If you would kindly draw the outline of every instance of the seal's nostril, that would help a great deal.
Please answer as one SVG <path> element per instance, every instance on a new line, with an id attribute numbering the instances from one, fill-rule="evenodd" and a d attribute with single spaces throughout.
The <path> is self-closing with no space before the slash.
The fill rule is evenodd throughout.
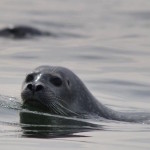
<path id="1" fill-rule="evenodd" d="M 32 91 L 33 89 L 33 85 L 32 84 L 28 84 L 27 87 L 28 89 Z"/>
<path id="2" fill-rule="evenodd" d="M 37 85 L 35 89 L 35 91 L 42 91 L 40 90 L 44 89 L 43 85 Z"/>
<path id="3" fill-rule="evenodd" d="M 29 84 L 27 85 L 27 89 L 30 89 L 28 90 L 35 92 L 40 91 L 45 88 L 44 87 L 44 86 L 40 84 L 39 85 Z"/>

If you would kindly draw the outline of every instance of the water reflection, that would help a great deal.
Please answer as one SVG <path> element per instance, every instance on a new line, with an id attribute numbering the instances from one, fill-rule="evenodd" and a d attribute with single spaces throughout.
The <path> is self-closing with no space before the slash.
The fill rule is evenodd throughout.
<path id="1" fill-rule="evenodd" d="M 20 119 L 21 127 L 23 131 L 23 137 L 32 137 L 41 138 L 66 137 L 70 137 L 76 136 L 74 137 L 78 136 L 73 134 L 75 133 L 84 132 L 95 130 L 102 130 L 102 126 L 85 121 L 80 119 L 74 118 L 63 117 L 55 115 L 45 114 L 47 113 L 41 113 L 27 110 L 24 110 L 20 111 Z"/>

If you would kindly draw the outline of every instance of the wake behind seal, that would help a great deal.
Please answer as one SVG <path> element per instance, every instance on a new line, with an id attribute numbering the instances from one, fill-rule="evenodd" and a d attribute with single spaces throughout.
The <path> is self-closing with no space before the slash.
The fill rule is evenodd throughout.
<path id="1" fill-rule="evenodd" d="M 134 113 L 118 112 L 107 107 L 96 99 L 87 88 L 84 84 L 79 78 L 79 77 L 70 70 L 66 68 L 62 67 L 50 66 L 39 66 L 34 70 L 26 76 L 25 80 L 23 83 L 21 95 L 23 102 L 23 106 L 27 106 L 35 108 L 40 108 L 54 114 L 65 116 L 76 116 L 80 118 L 84 118 L 84 116 L 97 116 L 102 117 L 108 119 L 121 121 L 134 122 L 142 122 L 142 121 L 150 119 L 150 113 Z"/>

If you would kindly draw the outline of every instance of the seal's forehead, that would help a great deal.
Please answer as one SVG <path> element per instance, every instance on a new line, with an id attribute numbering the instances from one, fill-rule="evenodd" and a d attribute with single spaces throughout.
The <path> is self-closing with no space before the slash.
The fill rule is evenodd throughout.
<path id="1" fill-rule="evenodd" d="M 46 72 L 44 73 L 48 72 L 51 73 L 49 72 L 53 72 L 53 70 L 57 67 L 51 66 L 40 66 L 36 68 L 35 67 L 34 72 Z"/>
<path id="2" fill-rule="evenodd" d="M 32 73 L 38 75 L 48 74 L 54 76 L 58 76 L 64 78 L 66 78 L 72 80 L 76 80 L 77 76 L 70 70 L 68 68 L 57 66 L 40 66 L 36 68 L 35 69 Z"/>
<path id="3" fill-rule="evenodd" d="M 40 66 L 36 68 L 35 67 L 34 71 L 50 71 L 54 68 L 51 66 Z"/>
<path id="4" fill-rule="evenodd" d="M 37 73 L 52 73 L 63 74 L 67 74 L 68 72 L 72 72 L 68 69 L 63 67 L 55 66 L 40 66 L 36 68 L 35 68 L 34 72 Z"/>

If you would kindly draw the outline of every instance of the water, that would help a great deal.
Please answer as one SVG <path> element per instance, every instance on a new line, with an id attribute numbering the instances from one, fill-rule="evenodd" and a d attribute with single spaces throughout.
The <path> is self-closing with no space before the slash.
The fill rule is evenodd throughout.
<path id="1" fill-rule="evenodd" d="M 27 73 L 37 66 L 46 64 L 53 65 L 59 65 L 67 67 L 74 71 L 80 77 L 90 90 L 101 102 L 115 110 L 136 112 L 143 111 L 149 111 L 150 85 L 149 74 L 150 76 L 150 31 L 150 1 L 146 0 L 113 0 L 109 1 L 99 0 L 85 0 L 81 1 L 75 0 L 66 0 L 62 1 L 58 0 L 52 1 L 42 0 L 44 1 L 26 0 L 22 1 L 16 0 L 0 0 L 0 29 L 9 25 L 27 25 L 51 32 L 57 35 L 57 37 L 39 37 L 31 39 L 19 40 L 0 38 L 0 94 L 3 95 L 16 97 L 18 101 L 21 101 L 20 94 L 21 85 L 24 78 Z M 94 149 L 143 149 L 149 149 L 150 133 L 150 129 L 149 124 L 141 124 L 127 123 L 108 120 L 95 121 L 103 127 L 101 130 L 80 132 L 72 134 L 73 136 L 43 138 L 30 138 L 23 136 L 23 132 L 19 124 L 20 121 L 19 110 L 14 109 L 1 107 L 0 112 L 0 149 L 28 149 L 26 148 L 34 149 Z M 4 106 L 11 106 L 15 104 L 14 102 L 9 102 Z"/>

